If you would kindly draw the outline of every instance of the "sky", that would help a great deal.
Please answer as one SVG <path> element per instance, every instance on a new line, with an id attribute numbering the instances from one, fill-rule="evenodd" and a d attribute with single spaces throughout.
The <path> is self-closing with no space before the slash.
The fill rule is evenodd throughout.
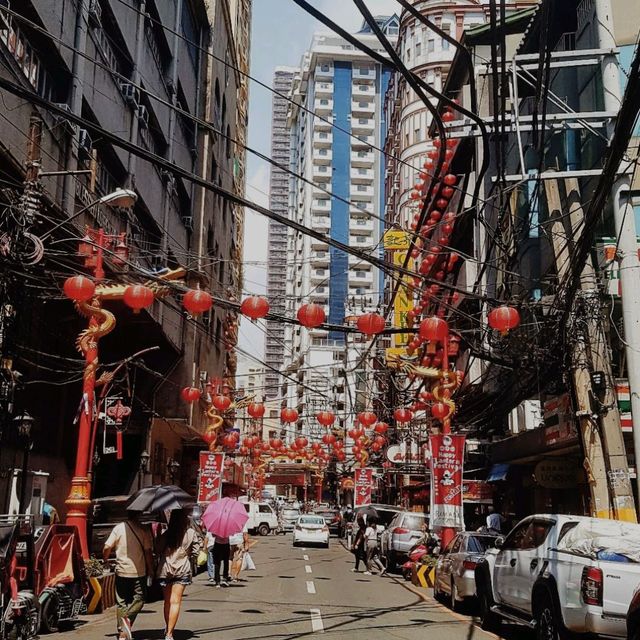
<path id="1" fill-rule="evenodd" d="M 253 0 L 253 8 L 250 75 L 271 87 L 275 66 L 297 66 L 303 53 L 309 46 L 314 32 L 328 29 L 307 14 L 291 0 Z M 244 294 L 266 294 L 267 219 L 247 209 L 245 218 L 244 271 Z M 271 107 L 272 92 L 250 81 L 248 145 L 261 153 L 270 154 Z M 358 31 L 362 23 L 362 16 L 351 0 L 310 0 L 313 5 L 346 30 L 353 32 Z M 246 198 L 268 207 L 269 175 L 269 164 L 248 153 Z M 239 346 L 262 360 L 264 351 L 264 332 L 261 324 L 254 324 L 242 318 L 239 334 Z M 394 0 L 367 0 L 367 6 L 373 14 L 390 14 L 398 11 L 399 4 Z"/>

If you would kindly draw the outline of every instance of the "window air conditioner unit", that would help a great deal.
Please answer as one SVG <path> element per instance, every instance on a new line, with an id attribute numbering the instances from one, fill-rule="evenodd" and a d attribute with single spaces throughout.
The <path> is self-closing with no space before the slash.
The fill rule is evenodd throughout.
<path id="1" fill-rule="evenodd" d="M 119 86 L 121 93 L 126 103 L 133 106 L 133 107 L 137 108 L 139 100 L 139 92 L 137 88 L 132 84 L 124 81 L 120 81 Z"/>
<path id="2" fill-rule="evenodd" d="M 139 126 L 143 128 L 148 128 L 149 120 L 149 113 L 147 109 L 144 105 L 138 105 L 137 112 L 137 117 L 139 122 Z"/>
<path id="3" fill-rule="evenodd" d="M 188 231 L 193 231 L 193 217 L 191 216 L 182 216 L 182 221 L 185 227 Z"/>
<path id="4" fill-rule="evenodd" d="M 85 159 L 91 158 L 92 146 L 92 140 L 87 130 L 83 129 L 79 129 L 78 146 L 78 151 L 79 155 Z"/>
<path id="5" fill-rule="evenodd" d="M 68 133 L 74 133 L 76 128 L 76 127 L 71 121 L 66 119 L 62 114 L 55 114 L 54 118 L 60 125 L 66 129 Z M 72 113 L 70 106 L 66 103 L 53 103 L 54 106 L 63 111 L 70 114 Z"/>
<path id="6" fill-rule="evenodd" d="M 89 0 L 88 15 L 89 22 L 94 26 L 101 27 L 102 8 L 98 0 Z"/>

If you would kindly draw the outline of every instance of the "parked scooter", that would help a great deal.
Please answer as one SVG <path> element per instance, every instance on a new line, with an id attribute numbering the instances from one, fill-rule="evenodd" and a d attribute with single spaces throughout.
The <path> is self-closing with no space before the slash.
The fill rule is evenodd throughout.
<path id="1" fill-rule="evenodd" d="M 31 520 L 28 516 L 1 516 L 0 521 L 0 640 L 31 640 L 37 636 L 40 620 L 39 602 L 35 594 L 33 530 Z"/>
<path id="2" fill-rule="evenodd" d="M 89 586 L 76 527 L 56 524 L 45 527 L 35 545 L 35 588 L 40 606 L 40 632 L 45 633 L 53 633 L 77 619 L 86 609 L 85 597 L 88 593 Z"/>
<path id="3" fill-rule="evenodd" d="M 421 562 L 426 555 L 438 555 L 440 546 L 440 542 L 436 536 L 427 533 L 415 544 L 411 548 L 408 553 L 408 561 L 403 564 L 401 568 L 403 576 L 407 581 L 411 579 L 413 567 Z"/>

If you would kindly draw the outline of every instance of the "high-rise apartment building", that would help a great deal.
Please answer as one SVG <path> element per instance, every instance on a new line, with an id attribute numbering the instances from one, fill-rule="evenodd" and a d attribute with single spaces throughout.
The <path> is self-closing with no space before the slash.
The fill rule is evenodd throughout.
<path id="1" fill-rule="evenodd" d="M 274 74 L 273 85 L 271 141 L 271 156 L 279 165 L 288 167 L 290 160 L 290 134 L 287 122 L 289 102 L 285 97 L 290 93 L 296 69 L 289 67 L 277 67 Z M 270 219 L 268 229 L 268 265 L 267 294 L 273 313 L 285 314 L 286 307 L 287 227 Z M 278 397 L 279 391 L 280 377 L 277 372 L 283 365 L 285 332 L 283 323 L 268 321 L 265 343 L 265 360 L 267 367 L 265 374 L 265 392 L 268 398 Z M 289 174 L 276 166 L 271 165 L 270 178 L 269 205 L 271 210 L 283 216 L 287 216 L 289 195 Z"/>
<path id="2" fill-rule="evenodd" d="M 372 255 L 380 255 L 380 241 L 384 228 L 380 217 L 384 204 L 384 158 L 378 150 L 383 145 L 386 132 L 383 105 L 390 74 L 389 69 L 371 59 L 339 36 L 325 33 L 314 35 L 310 49 L 303 56 L 300 73 L 295 78 L 292 93 L 294 104 L 290 109 L 291 167 L 308 180 L 293 180 L 288 213 L 295 221 Z M 316 303 L 324 306 L 329 324 L 343 324 L 347 317 L 377 308 L 383 279 L 380 271 L 359 258 L 340 251 L 319 240 L 288 230 L 286 285 L 288 315 L 295 316 L 296 311 L 303 303 Z M 355 398 L 344 398 L 345 381 L 342 370 L 348 370 L 347 361 L 359 359 L 351 352 L 362 349 L 362 343 L 355 344 L 341 332 L 332 332 L 319 328 L 310 330 L 289 324 L 285 329 L 285 370 L 289 376 L 296 376 L 297 384 L 283 383 L 289 405 L 303 407 L 303 415 L 312 416 L 318 409 L 332 406 L 346 417 L 354 408 Z M 398 16 L 376 18 L 389 39 L 394 43 L 398 32 Z M 364 28 L 356 36 L 368 46 L 381 51 L 381 45 L 369 29 Z"/>

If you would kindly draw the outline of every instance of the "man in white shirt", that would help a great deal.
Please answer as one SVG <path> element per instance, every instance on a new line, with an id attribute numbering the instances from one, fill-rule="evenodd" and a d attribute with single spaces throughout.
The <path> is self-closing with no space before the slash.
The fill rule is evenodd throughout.
<path id="1" fill-rule="evenodd" d="M 116 555 L 116 576 L 115 580 L 117 612 L 117 627 L 120 640 L 132 640 L 132 626 L 137 616 L 144 606 L 146 593 L 146 577 L 153 575 L 152 537 L 149 529 L 139 523 L 139 514 L 135 512 L 127 512 L 127 521 L 118 524 L 114 527 L 105 543 L 103 551 L 103 558 L 106 562 L 114 550 Z"/>

